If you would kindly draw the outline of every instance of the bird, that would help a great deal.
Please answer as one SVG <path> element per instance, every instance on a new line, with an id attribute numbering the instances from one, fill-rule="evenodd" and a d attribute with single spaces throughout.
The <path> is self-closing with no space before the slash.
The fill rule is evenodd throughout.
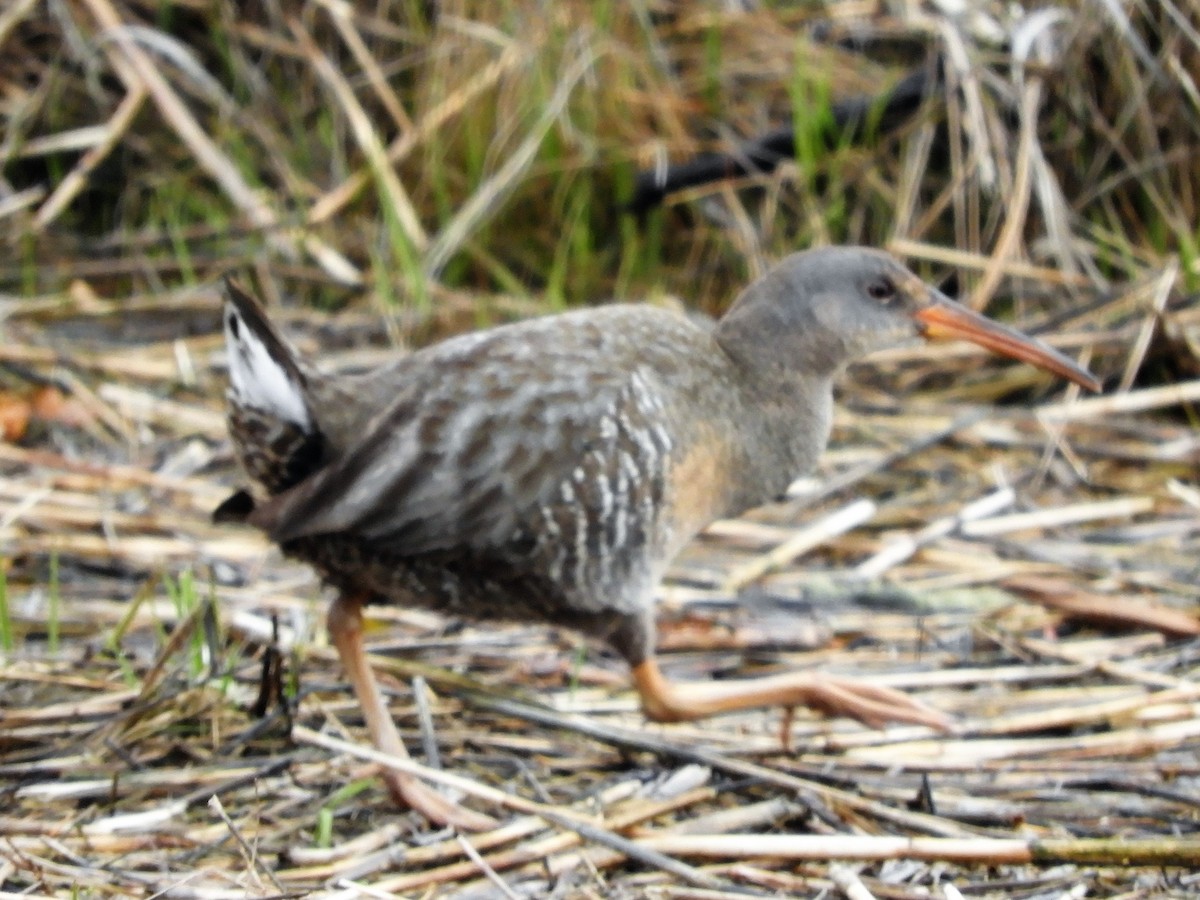
<path id="1" fill-rule="evenodd" d="M 1057 350 L 954 302 L 886 252 L 866 247 L 832 246 L 791 253 L 742 291 L 719 320 L 644 304 L 616 303 L 564 312 L 459 335 L 406 354 L 369 373 L 328 374 L 295 350 L 254 297 L 226 277 L 223 322 L 228 362 L 227 418 L 232 447 L 257 491 L 237 490 L 213 516 L 259 528 L 287 555 L 309 563 L 335 592 L 326 624 L 378 750 L 408 756 L 364 653 L 362 606 L 380 602 L 430 609 L 449 617 L 565 625 L 611 646 L 629 665 L 645 717 L 662 723 L 693 720 L 743 708 L 809 706 L 878 727 L 894 721 L 947 728 L 948 717 L 898 690 L 817 672 L 791 672 L 752 679 L 682 682 L 666 679 L 655 660 L 655 589 L 673 558 L 704 526 L 780 498 L 790 483 L 814 468 L 831 432 L 834 382 L 847 364 L 876 349 L 926 340 L 965 339 L 1098 392 L 1102 385 L 1091 373 Z M 383 775 L 394 799 L 437 823 L 472 829 L 488 827 L 491 818 L 453 803 L 414 777 L 391 770 Z"/>

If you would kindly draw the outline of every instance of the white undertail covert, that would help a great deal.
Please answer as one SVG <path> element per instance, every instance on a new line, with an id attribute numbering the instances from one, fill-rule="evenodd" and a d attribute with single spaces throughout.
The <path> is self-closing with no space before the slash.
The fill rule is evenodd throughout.
<path id="1" fill-rule="evenodd" d="M 227 349 L 230 380 L 230 398 L 242 406 L 252 408 L 292 423 L 306 431 L 312 431 L 312 420 L 303 396 L 302 388 L 287 369 L 271 355 L 266 345 L 241 316 L 234 305 L 227 303 L 224 312 L 224 331 Z"/>

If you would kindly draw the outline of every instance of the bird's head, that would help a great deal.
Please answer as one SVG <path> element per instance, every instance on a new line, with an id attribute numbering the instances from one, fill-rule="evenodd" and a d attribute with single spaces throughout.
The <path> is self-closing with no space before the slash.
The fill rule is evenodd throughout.
<path id="1" fill-rule="evenodd" d="M 1020 332 L 979 315 L 930 286 L 887 253 L 861 247 L 829 247 L 792 254 L 746 289 L 717 326 L 717 340 L 736 358 L 780 370 L 827 375 L 871 351 L 908 342 L 917 336 L 930 340 L 968 340 L 1001 355 L 1024 361 L 1097 392 L 1102 385 L 1092 374 L 1061 353 Z"/>

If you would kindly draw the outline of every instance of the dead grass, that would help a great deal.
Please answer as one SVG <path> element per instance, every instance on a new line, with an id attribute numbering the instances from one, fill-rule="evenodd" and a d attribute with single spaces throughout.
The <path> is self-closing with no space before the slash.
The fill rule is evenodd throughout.
<path id="1" fill-rule="evenodd" d="M 812 896 L 1183 896 L 1196 891 L 1197 751 L 1197 398 L 1200 19 L 1182 4 L 1080 4 L 1080 16 L 1009 19 L 1011 5 L 976 4 L 972 15 L 886 17 L 851 1 L 793 11 L 721 12 L 703 5 L 457 3 L 349 8 L 330 1 L 263 5 L 17 0 L 0 11 L 1 380 L 7 397 L 51 381 L 70 402 L 0 449 L 0 892 L 23 896 Z M 648 726 L 637 713 L 620 664 L 567 634 L 540 628 L 477 629 L 410 610 L 382 609 L 372 643 L 420 765 L 503 825 L 468 842 L 394 810 L 373 777 L 356 709 L 322 633 L 320 587 L 251 534 L 210 526 L 207 514 L 236 479 L 222 421 L 223 364 L 211 278 L 229 267 L 253 270 L 300 340 L 338 368 L 369 366 L 409 341 L 608 296 L 685 298 L 690 307 L 722 309 L 735 285 L 786 250 L 824 240 L 888 244 L 977 307 L 1039 331 L 1105 376 L 1107 393 L 1091 399 L 963 348 L 891 351 L 851 370 L 823 469 L 783 503 L 713 528 L 679 560 L 662 592 L 662 643 L 670 670 L 697 677 L 815 666 L 905 687 L 958 719 L 953 736 L 900 727 L 878 732 L 799 713 L 783 752 L 777 713 L 752 713 L 700 725 Z M 780 124 L 797 102 L 798 160 L 770 174 L 689 190 L 639 224 L 618 211 L 640 167 L 734 145 Z M 914 123 L 865 144 L 820 144 L 827 102 L 894 82 L 930 50 L 941 55 L 947 88 Z M 342 310 L 299 312 L 298 299 Z M 837 48 L 852 33 L 867 50 Z"/>

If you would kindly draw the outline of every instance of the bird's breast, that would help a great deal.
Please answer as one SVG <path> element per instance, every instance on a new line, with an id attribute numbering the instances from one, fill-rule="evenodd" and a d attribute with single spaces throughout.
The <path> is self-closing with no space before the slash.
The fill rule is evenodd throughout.
<path id="1" fill-rule="evenodd" d="M 667 558 L 672 558 L 700 531 L 716 519 L 737 512 L 732 508 L 734 495 L 734 453 L 728 436 L 706 426 L 703 437 L 678 453 L 668 471 L 666 490 L 668 512 L 663 521 L 664 552 Z"/>

